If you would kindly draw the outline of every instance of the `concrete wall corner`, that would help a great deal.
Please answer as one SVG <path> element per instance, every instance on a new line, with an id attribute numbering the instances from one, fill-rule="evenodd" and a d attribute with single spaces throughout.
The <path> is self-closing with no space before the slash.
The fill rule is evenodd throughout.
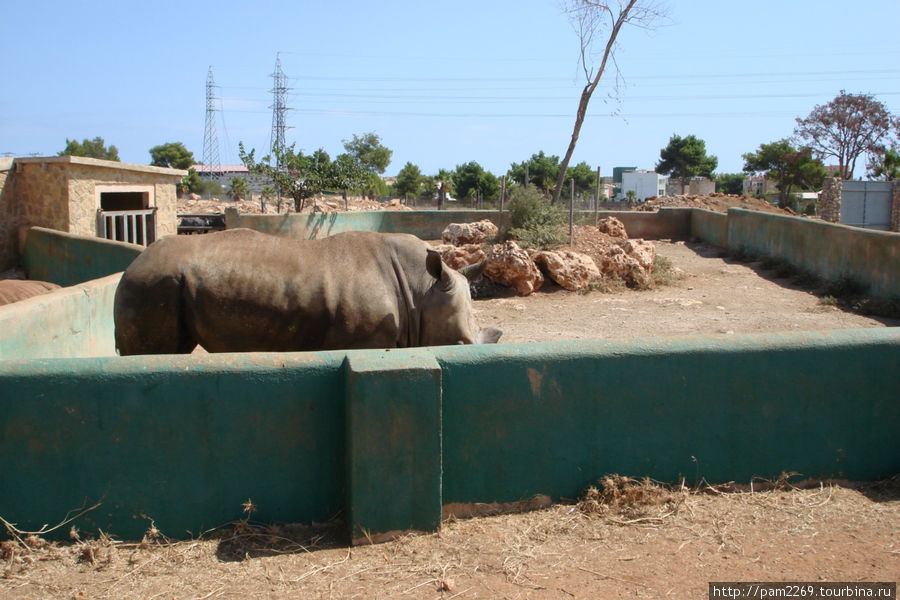
<path id="1" fill-rule="evenodd" d="M 433 355 L 423 349 L 349 352 L 345 361 L 346 383 L 346 466 L 347 520 L 352 544 L 384 542 L 408 531 L 432 532 L 440 528 L 442 501 L 441 369 Z"/>

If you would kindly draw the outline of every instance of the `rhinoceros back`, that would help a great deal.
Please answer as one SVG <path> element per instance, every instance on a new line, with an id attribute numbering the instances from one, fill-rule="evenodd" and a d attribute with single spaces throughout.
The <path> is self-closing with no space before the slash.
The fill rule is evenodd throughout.
<path id="1" fill-rule="evenodd" d="M 295 240 L 239 229 L 199 236 L 167 237 L 147 248 L 124 273 L 115 300 L 116 341 L 120 354 L 171 353 L 190 352 L 198 343 L 210 352 L 249 351 L 290 351 L 347 348 L 370 348 L 412 345 L 408 304 L 422 291 L 416 288 L 419 278 L 406 276 L 404 264 L 415 259 L 403 254 L 425 254 L 424 243 L 409 236 L 391 236 L 355 231 L 319 240 Z"/>

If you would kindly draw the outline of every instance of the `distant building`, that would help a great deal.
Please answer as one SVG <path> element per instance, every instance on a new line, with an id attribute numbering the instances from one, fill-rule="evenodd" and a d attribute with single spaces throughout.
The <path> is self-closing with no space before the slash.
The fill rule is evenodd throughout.
<path id="1" fill-rule="evenodd" d="M 654 197 L 665 196 L 666 192 L 666 184 L 669 178 L 653 171 L 639 170 L 626 171 L 621 174 L 622 181 L 615 199 L 618 201 L 628 200 L 628 191 L 634 191 L 635 195 L 635 199 L 642 202 L 649 198 Z"/>
<path id="2" fill-rule="evenodd" d="M 775 190 L 774 182 L 769 181 L 765 176 L 759 175 L 752 175 L 745 178 L 743 182 L 743 194 L 752 196 L 759 195 L 764 195 Z"/>
<path id="3" fill-rule="evenodd" d="M 176 189 L 187 171 L 73 156 L 53 156 L 49 157 L 0 158 L 0 271 L 15 265 L 18 259 L 17 243 L 19 227 L 40 226 L 78 235 L 91 236 L 146 245 L 163 236 L 176 233 Z"/>
<path id="4" fill-rule="evenodd" d="M 689 195 L 707 195 L 715 193 L 715 181 L 705 177 L 691 177 L 685 183 L 684 191 L 682 193 L 682 181 L 678 178 L 670 178 L 668 182 L 667 189 L 668 195 L 678 195 L 682 194 Z"/>
<path id="5" fill-rule="evenodd" d="M 249 191 L 257 194 L 261 193 L 263 188 L 267 186 L 271 186 L 272 182 L 264 176 L 250 173 L 249 169 L 244 165 L 223 165 L 215 166 L 198 164 L 190 167 L 203 179 L 217 181 L 227 190 L 231 184 L 231 180 L 238 178 L 242 178 L 247 182 Z"/>
<path id="6" fill-rule="evenodd" d="M 621 184 L 622 182 L 623 173 L 633 171 L 638 171 L 637 167 L 613 167 L 613 184 Z"/>

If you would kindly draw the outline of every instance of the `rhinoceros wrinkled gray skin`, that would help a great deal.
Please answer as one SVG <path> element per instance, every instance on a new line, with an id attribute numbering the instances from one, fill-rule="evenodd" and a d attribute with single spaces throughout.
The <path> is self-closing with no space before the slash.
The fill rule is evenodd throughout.
<path id="1" fill-rule="evenodd" d="M 198 344 L 210 352 L 291 351 L 495 343 L 503 332 L 494 328 L 480 329 L 474 320 L 467 276 L 474 279 L 483 269 L 483 263 L 456 272 L 441 262 L 440 255 L 419 239 L 411 235 L 348 232 L 317 240 L 298 240 L 269 235 L 243 228 L 196 236 L 168 236 L 150 245 L 126 270 L 117 288 L 114 305 L 116 347 L 121 355 L 190 353 Z"/>

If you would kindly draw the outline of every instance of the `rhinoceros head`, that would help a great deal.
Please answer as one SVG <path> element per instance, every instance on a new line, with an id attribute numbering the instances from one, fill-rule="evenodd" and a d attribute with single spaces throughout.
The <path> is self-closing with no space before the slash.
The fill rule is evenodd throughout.
<path id="1" fill-rule="evenodd" d="M 426 268 L 429 275 L 435 280 L 423 299 L 422 313 L 421 346 L 436 345 L 497 343 L 503 331 L 496 328 L 481 329 L 474 319 L 471 296 L 468 281 L 481 275 L 484 269 L 484 262 L 463 268 L 459 273 L 444 264 L 439 253 L 429 248 L 426 260 Z"/>

